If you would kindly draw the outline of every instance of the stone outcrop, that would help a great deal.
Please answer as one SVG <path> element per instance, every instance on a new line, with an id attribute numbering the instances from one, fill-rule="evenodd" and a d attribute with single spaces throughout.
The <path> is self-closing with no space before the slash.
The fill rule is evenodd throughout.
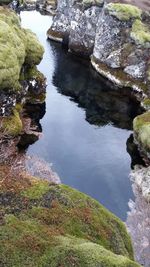
<path id="1" fill-rule="evenodd" d="M 101 1 L 67 1 L 58 1 L 57 12 L 52 25 L 47 34 L 50 39 L 67 43 L 70 51 L 79 55 L 90 57 L 91 55 L 91 61 L 93 66 L 99 73 L 108 78 L 120 86 L 124 86 L 131 87 L 136 90 L 141 90 L 143 96 L 150 83 L 149 76 L 150 32 L 149 26 L 150 24 L 150 15 L 135 6 L 124 4 L 110 3 L 106 5 Z"/>
<path id="2" fill-rule="evenodd" d="M 45 92 L 46 84 L 45 77 L 37 70 L 36 65 L 38 65 L 43 57 L 44 49 L 38 40 L 35 34 L 28 30 L 21 28 L 20 17 L 10 9 L 1 7 L 0 10 L 0 133 L 5 135 L 16 136 L 20 134 L 22 130 L 22 122 L 20 116 L 23 108 L 24 102 L 37 103 L 45 101 Z"/>
<path id="3" fill-rule="evenodd" d="M 62 42 L 67 45 L 69 51 L 78 55 L 91 59 L 92 66 L 95 68 L 98 73 L 107 78 L 119 87 L 124 87 L 130 89 L 141 103 L 142 108 L 149 111 L 150 107 L 150 32 L 150 13 L 142 10 L 138 7 L 133 5 L 117 3 L 105 3 L 102 1 L 69 1 L 64 0 L 62 1 L 58 1 L 57 12 L 52 25 L 47 34 L 48 38 L 53 40 Z M 139 147 L 145 152 L 146 156 L 149 156 L 149 143 L 150 129 L 148 124 L 150 124 L 150 119 L 148 113 L 142 116 L 146 117 L 146 123 L 137 129 L 137 125 L 138 117 L 134 122 L 135 140 L 139 143 Z"/>

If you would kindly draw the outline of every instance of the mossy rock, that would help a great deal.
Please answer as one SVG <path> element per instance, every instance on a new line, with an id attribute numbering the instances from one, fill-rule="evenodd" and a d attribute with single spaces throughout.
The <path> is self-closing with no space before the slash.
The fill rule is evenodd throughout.
<path id="1" fill-rule="evenodd" d="M 21 68 L 22 68 L 23 64 L 33 65 L 37 65 L 41 61 L 44 51 L 43 47 L 40 44 L 35 34 L 28 30 L 22 29 L 20 23 L 19 17 L 12 11 L 6 8 L 1 7 L 0 10 L 0 89 L 13 89 L 15 90 L 20 88 L 19 80 Z"/>
<path id="2" fill-rule="evenodd" d="M 101 246 L 92 242 L 83 239 L 77 238 L 70 236 L 65 237 L 63 236 L 58 236 L 56 239 L 57 245 L 52 248 L 48 254 L 43 257 L 42 261 L 45 263 L 50 264 L 51 267 L 57 267 L 61 265 L 67 267 L 73 266 L 80 267 L 98 267 L 96 266 L 103 267 L 138 267 L 139 265 L 125 257 L 116 255 L 113 253 L 105 249 Z"/>
<path id="3" fill-rule="evenodd" d="M 102 6 L 104 4 L 104 0 L 83 0 L 82 2 L 84 6 L 88 8 L 88 7 L 96 5 L 94 6 Z"/>
<path id="4" fill-rule="evenodd" d="M 141 148 L 144 152 L 150 152 L 150 111 L 149 111 L 145 113 L 136 117 L 133 122 L 133 128 L 135 133 L 135 137 Z"/>
<path id="5" fill-rule="evenodd" d="M 150 98 L 146 98 L 142 101 L 142 105 L 141 103 L 142 107 L 144 107 L 144 109 L 148 111 L 149 109 L 150 111 Z"/>
<path id="6" fill-rule="evenodd" d="M 1 214 L 3 214 L 3 224 L 0 228 L 0 253 L 4 261 L 2 266 L 12 266 L 16 267 L 23 266 L 59 266 L 59 260 L 64 262 L 64 266 L 69 266 L 72 257 L 77 259 L 77 266 L 87 266 L 91 267 L 102 266 L 130 266 L 139 266 L 133 262 L 133 252 L 130 238 L 127 233 L 123 222 L 92 198 L 84 194 L 65 185 L 55 185 L 51 184 L 47 181 L 42 181 L 36 178 L 28 176 L 14 176 L 7 178 L 7 168 L 2 167 L 0 170 L 1 189 L 0 187 L 1 203 Z M 70 258 L 69 255 L 75 255 Z"/>
<path id="7" fill-rule="evenodd" d="M 25 42 L 26 46 L 26 53 L 25 62 L 26 64 L 31 66 L 38 65 L 42 59 L 44 51 L 44 49 L 39 42 L 35 34 L 30 30 L 26 29 L 24 31 L 26 38 Z"/>
<path id="8" fill-rule="evenodd" d="M 135 6 L 129 4 L 113 3 L 109 3 L 105 8 L 109 13 L 111 15 L 122 21 L 128 21 L 128 20 L 137 18 L 140 19 L 142 14 L 142 10 Z"/>
<path id="9" fill-rule="evenodd" d="M 131 38 L 134 40 L 137 45 L 141 45 L 145 47 L 146 48 L 150 48 L 150 30 L 145 24 L 140 21 L 142 20 L 136 19 L 133 24 L 132 26 L 132 30 L 130 34 Z"/>
<path id="10" fill-rule="evenodd" d="M 16 136 L 20 134 L 22 130 L 22 122 L 20 118 L 19 111 L 18 113 L 17 109 L 13 109 L 13 114 L 8 117 L 6 117 L 2 119 L 2 123 L 1 132 L 5 133 L 3 134 L 5 135 L 12 136 Z"/>
<path id="11" fill-rule="evenodd" d="M 68 267 L 72 266 L 81 267 L 98 267 L 96 266 L 105 267 L 138 267 L 140 266 L 136 263 L 123 256 L 117 255 L 107 250 L 101 246 L 90 241 L 79 238 L 73 237 L 74 236 L 53 235 L 53 232 L 49 231 L 48 227 L 37 222 L 33 220 L 21 220 L 13 215 L 8 215 L 5 219 L 5 224 L 1 228 L 0 242 L 1 262 L 2 266 L 8 267 L 9 266 L 18 267 L 22 266 L 39 267 L 44 267 L 49 266 L 54 267 L 63 266 Z"/>

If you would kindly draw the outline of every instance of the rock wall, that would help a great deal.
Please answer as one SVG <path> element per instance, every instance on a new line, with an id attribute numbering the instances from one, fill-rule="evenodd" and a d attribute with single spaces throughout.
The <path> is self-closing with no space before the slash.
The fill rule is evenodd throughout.
<path id="1" fill-rule="evenodd" d="M 116 3 L 105 3 L 102 1 L 96 1 L 88 0 L 78 1 L 64 0 L 58 2 L 57 12 L 52 25 L 47 34 L 48 38 L 53 40 L 62 42 L 68 45 L 68 50 L 73 53 L 91 59 L 92 66 L 95 68 L 97 72 L 107 78 L 118 86 L 131 88 L 143 108 L 148 111 L 150 108 L 150 28 L 150 13 L 142 10 L 138 7 L 133 5 Z M 139 139 L 140 134 L 138 134 L 134 122 L 134 126 L 136 141 L 139 143 L 140 151 L 143 146 L 147 148 L 149 147 L 148 140 L 150 133 L 149 127 L 146 127 L 146 136 Z M 146 116 L 147 120 L 148 120 L 146 124 L 150 123 L 150 117 Z M 150 154 L 146 152 L 146 157 Z"/>

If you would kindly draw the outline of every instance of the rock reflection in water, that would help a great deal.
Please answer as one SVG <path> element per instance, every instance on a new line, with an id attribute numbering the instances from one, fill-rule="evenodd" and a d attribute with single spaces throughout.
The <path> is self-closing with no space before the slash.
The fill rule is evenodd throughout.
<path id="1" fill-rule="evenodd" d="M 40 104 L 35 104 L 37 105 L 31 104 L 26 104 L 25 109 L 25 117 L 30 118 L 31 122 L 31 124 L 28 130 L 23 133 L 25 134 L 22 135 L 18 144 L 19 149 L 27 149 L 29 146 L 30 145 L 36 142 L 39 138 L 42 133 L 42 127 L 40 123 L 40 121 L 43 117 L 45 114 L 46 108 L 46 104 L 44 103 Z"/>
<path id="2" fill-rule="evenodd" d="M 127 144 L 126 142 L 127 147 L 127 151 L 129 154 L 131 158 L 131 169 L 133 169 L 135 165 L 138 165 L 136 164 L 140 165 L 145 166 L 145 163 L 141 156 L 137 146 L 134 142 L 133 135 L 132 133 L 127 140 Z"/>
<path id="3" fill-rule="evenodd" d="M 136 115 L 141 113 L 141 109 L 138 103 L 132 95 L 130 89 L 124 88 L 116 88 L 108 81 L 99 76 L 90 66 L 86 65 L 86 61 L 81 61 L 80 68 L 79 67 L 79 63 L 80 59 L 76 58 L 72 55 L 65 52 L 65 50 L 60 52 L 59 45 L 51 43 L 51 46 L 54 47 L 55 55 L 58 63 L 56 64 L 55 71 L 53 78 L 54 85 L 58 87 L 58 91 L 62 94 L 69 96 L 82 107 L 86 110 L 86 119 L 89 123 L 101 126 L 105 125 L 110 123 L 117 127 L 128 130 L 132 129 L 132 123 L 133 119 Z"/>

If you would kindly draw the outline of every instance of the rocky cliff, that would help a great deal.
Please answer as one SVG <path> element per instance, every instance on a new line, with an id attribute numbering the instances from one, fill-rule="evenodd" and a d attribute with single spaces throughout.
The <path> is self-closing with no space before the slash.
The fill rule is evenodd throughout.
<path id="1" fill-rule="evenodd" d="M 67 45 L 70 52 L 90 59 L 93 66 L 97 72 L 107 78 L 120 87 L 125 87 L 132 90 L 137 99 L 141 102 L 141 106 L 146 110 L 149 110 L 150 106 L 150 60 L 150 13 L 142 10 L 138 7 L 133 5 L 117 3 L 105 3 L 101 0 L 97 1 L 88 0 L 90 1 L 76 1 L 64 0 L 62 1 L 58 1 L 57 12 L 52 25 L 47 34 L 48 38 L 56 41 L 60 41 Z M 145 143 L 145 139 L 141 139 L 139 133 L 137 133 L 136 120 L 134 123 L 135 136 L 136 140 L 139 144 L 140 148 L 144 146 L 143 152 L 145 152 L 146 156 L 149 155 L 146 150 L 149 149 L 149 145 Z M 146 126 L 146 135 L 146 139 L 150 136 L 150 132 Z M 146 115 L 146 124 L 150 123 L 150 118 Z"/>

